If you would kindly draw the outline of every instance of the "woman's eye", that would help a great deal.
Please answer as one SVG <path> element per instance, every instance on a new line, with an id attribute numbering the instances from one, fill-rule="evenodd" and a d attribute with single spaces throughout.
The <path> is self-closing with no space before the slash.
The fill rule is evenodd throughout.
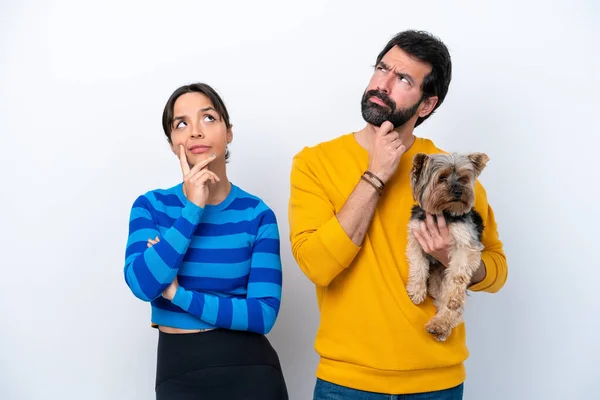
<path id="1" fill-rule="evenodd" d="M 183 126 L 187 126 L 187 125 L 184 121 L 180 121 L 176 126 L 177 129 L 181 128 Z M 185 125 L 182 125 L 183 124 Z"/>
<path id="2" fill-rule="evenodd" d="M 212 115 L 207 115 L 204 117 L 204 121 L 208 122 L 212 122 L 216 120 Z"/>

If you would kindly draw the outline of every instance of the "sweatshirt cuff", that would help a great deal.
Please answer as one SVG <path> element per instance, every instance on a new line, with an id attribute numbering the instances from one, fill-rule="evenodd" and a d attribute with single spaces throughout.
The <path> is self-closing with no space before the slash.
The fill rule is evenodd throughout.
<path id="1" fill-rule="evenodd" d="M 324 247 L 328 252 L 343 268 L 347 268 L 352 262 L 362 247 L 355 245 L 341 225 L 338 219 L 334 216 L 320 228 L 317 232 L 318 237 Z"/>
<path id="2" fill-rule="evenodd" d="M 485 270 L 485 276 L 483 280 L 469 287 L 469 290 L 475 292 L 488 290 L 496 281 L 497 275 L 497 271 L 493 257 L 489 253 L 483 252 L 481 258 L 484 264 Z"/>
<path id="3" fill-rule="evenodd" d="M 179 286 L 177 289 L 175 294 L 171 302 L 175 305 L 181 308 L 186 311 L 188 310 L 192 299 L 192 293 L 187 291 L 183 287 Z"/>

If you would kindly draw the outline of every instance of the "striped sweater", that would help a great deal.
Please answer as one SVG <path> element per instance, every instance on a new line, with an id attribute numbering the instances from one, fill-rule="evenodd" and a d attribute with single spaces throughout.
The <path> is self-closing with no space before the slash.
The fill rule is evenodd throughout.
<path id="1" fill-rule="evenodd" d="M 171 188 L 150 191 L 136 199 L 131 209 L 124 272 L 126 283 L 137 298 L 151 303 L 152 326 L 161 325 L 184 329 L 225 328 L 235 330 L 245 330 L 265 334 L 271 330 L 279 312 L 282 287 L 282 274 L 279 231 L 275 214 L 262 200 L 233 185 L 226 199 L 217 205 L 207 205 L 202 209 L 186 199 L 181 183 Z M 162 293 L 177 276 L 179 287 L 172 301 L 162 297 Z M 148 249 L 147 241 L 157 236 L 161 240 Z"/>

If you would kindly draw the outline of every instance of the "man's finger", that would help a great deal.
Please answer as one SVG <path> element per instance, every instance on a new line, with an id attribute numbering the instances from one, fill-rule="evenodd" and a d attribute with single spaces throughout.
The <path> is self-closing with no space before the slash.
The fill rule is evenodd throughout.
<path id="1" fill-rule="evenodd" d="M 427 243 L 424 239 L 420 231 L 421 230 L 416 229 L 414 231 L 413 229 L 413 234 L 420 245 L 425 252 L 429 252 L 429 248 Z"/>
<path id="2" fill-rule="evenodd" d="M 435 239 L 440 237 L 438 229 L 431 214 L 427 213 L 426 215 L 427 227 L 432 237 Z"/>
<path id="3" fill-rule="evenodd" d="M 447 236 L 449 232 L 448 231 L 445 219 L 443 215 L 444 214 L 441 214 L 437 216 L 437 225 L 441 236 Z"/>
<path id="4" fill-rule="evenodd" d="M 427 244 L 430 249 L 433 248 L 433 242 L 432 235 L 428 228 L 426 223 L 422 221 L 420 224 L 421 229 L 420 230 L 421 235 L 422 233 L 422 238 Z"/>
<path id="5" fill-rule="evenodd" d="M 179 155 L 180 163 L 183 175 L 187 175 L 190 171 L 189 165 L 187 161 L 187 158 L 185 152 L 185 148 L 184 146 L 180 144 L 180 150 Z"/>
<path id="6" fill-rule="evenodd" d="M 384 136 L 388 134 L 393 131 L 394 128 L 392 123 L 388 121 L 384 121 L 381 125 L 378 131 L 378 133 L 382 136 Z"/>

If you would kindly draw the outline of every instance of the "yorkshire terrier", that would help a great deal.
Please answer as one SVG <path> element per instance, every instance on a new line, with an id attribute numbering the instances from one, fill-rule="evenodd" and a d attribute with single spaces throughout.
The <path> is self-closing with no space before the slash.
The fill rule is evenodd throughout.
<path id="1" fill-rule="evenodd" d="M 410 183 L 413 197 L 417 204 L 413 206 L 408 228 L 408 243 L 406 252 L 409 264 L 409 280 L 407 286 L 407 292 L 414 304 L 422 304 L 428 293 L 432 297 L 437 310 L 436 314 L 425 326 L 426 330 L 439 341 L 445 341 L 453 329 L 462 322 L 468 287 L 473 274 L 480 267 L 482 247 L 481 238 L 484 227 L 481 215 L 474 209 L 476 180 L 490 159 L 484 153 L 462 154 L 438 154 L 428 155 L 420 153 L 414 156 L 410 177 Z M 434 258 L 424 252 L 413 232 L 426 217 L 426 213 L 432 214 L 436 223 L 438 215 L 443 215 L 449 232 L 450 243 L 449 264 L 447 268 Z"/>

